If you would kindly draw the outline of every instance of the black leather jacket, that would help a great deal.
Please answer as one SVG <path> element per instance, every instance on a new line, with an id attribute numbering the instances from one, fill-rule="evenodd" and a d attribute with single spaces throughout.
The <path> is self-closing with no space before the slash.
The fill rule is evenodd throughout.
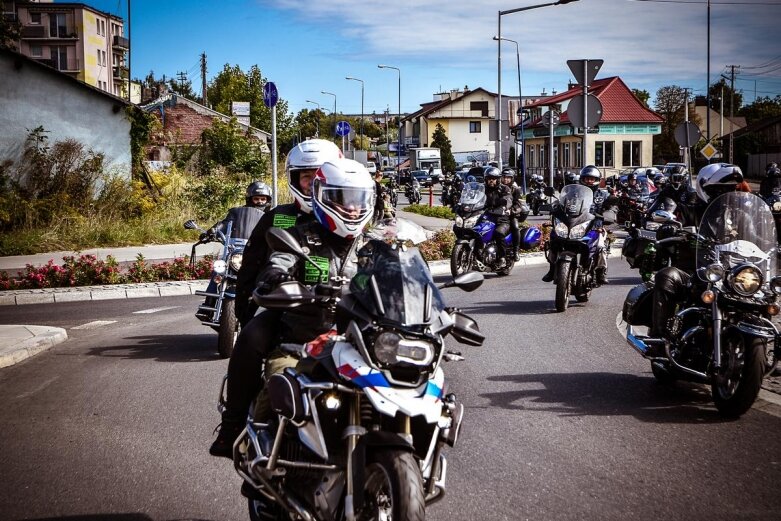
<path id="1" fill-rule="evenodd" d="M 762 180 L 760 184 L 759 191 L 759 196 L 766 197 L 773 194 L 773 189 L 781 189 L 781 177 L 777 177 L 767 177 Z"/>
<path id="2" fill-rule="evenodd" d="M 503 216 L 509 216 L 509 211 L 513 204 L 513 199 L 511 189 L 505 185 L 499 184 L 497 186 L 493 187 L 486 185 L 486 211 L 492 215 Z"/>

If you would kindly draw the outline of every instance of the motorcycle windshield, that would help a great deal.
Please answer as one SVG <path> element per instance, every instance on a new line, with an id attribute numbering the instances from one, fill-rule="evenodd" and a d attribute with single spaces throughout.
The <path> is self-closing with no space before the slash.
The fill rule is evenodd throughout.
<path id="1" fill-rule="evenodd" d="M 381 220 L 375 223 L 364 232 L 364 236 L 370 239 L 378 240 L 386 242 L 400 241 L 404 242 L 409 241 L 416 245 L 428 239 L 428 236 L 425 229 L 413 222 L 402 218 L 390 218 Z"/>
<path id="2" fill-rule="evenodd" d="M 403 326 L 415 326 L 429 324 L 439 316 L 444 307 L 442 296 L 433 281 L 426 263 L 416 248 L 402 249 L 380 241 L 372 240 L 358 252 L 358 269 L 350 284 L 350 291 L 356 298 L 375 318 Z"/>
<path id="3" fill-rule="evenodd" d="M 582 185 L 576 184 L 571 184 L 563 187 L 559 198 L 559 203 L 561 208 L 568 218 L 572 218 L 589 212 L 593 202 L 593 194 L 592 190 Z"/>
<path id="4" fill-rule="evenodd" d="M 484 206 L 486 200 L 485 185 L 477 182 L 469 182 L 464 184 L 459 202 L 460 205 L 470 205 L 473 207 L 480 207 Z"/>
<path id="5" fill-rule="evenodd" d="M 697 246 L 697 258 L 698 268 L 704 268 L 717 261 L 728 271 L 742 264 L 751 263 L 761 270 L 765 281 L 776 274 L 776 229 L 772 213 L 764 201 L 752 193 L 742 192 L 731 192 L 720 196 L 707 207 L 700 224 L 699 233 L 705 240 L 699 240 Z"/>

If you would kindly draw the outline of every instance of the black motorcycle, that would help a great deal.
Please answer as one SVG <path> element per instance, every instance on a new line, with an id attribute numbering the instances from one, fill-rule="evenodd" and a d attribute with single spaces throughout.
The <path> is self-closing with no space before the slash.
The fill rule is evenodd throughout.
<path id="1" fill-rule="evenodd" d="M 419 204 L 421 200 L 420 185 L 416 179 L 412 178 L 408 184 L 405 185 L 404 194 L 410 204 Z"/>
<path id="2" fill-rule="evenodd" d="M 628 235 L 624 241 L 622 249 L 622 255 L 627 261 L 632 269 L 638 269 L 643 281 L 651 280 L 655 272 L 666 266 L 670 265 L 675 257 L 674 244 L 665 243 L 661 245 L 657 243 L 657 231 L 663 226 L 668 225 L 680 229 L 682 224 L 676 215 L 677 204 L 671 199 L 665 198 L 656 209 L 639 224 L 635 223 L 630 223 L 627 229 Z"/>
<path id="3" fill-rule="evenodd" d="M 692 294 L 688 301 L 680 303 L 678 310 L 669 324 L 667 339 L 650 338 L 635 331 L 635 327 L 650 327 L 652 318 L 653 282 L 647 282 L 632 289 L 625 300 L 623 311 L 627 342 L 643 356 L 650 359 L 654 376 L 661 381 L 680 379 L 709 384 L 716 407 L 724 417 L 737 417 L 746 412 L 755 401 L 765 374 L 773 370 L 781 354 L 778 330 L 770 319 L 779 313 L 777 295 L 781 294 L 781 277 L 776 276 L 776 230 L 772 213 L 763 201 L 751 193 L 731 192 L 715 199 L 705 211 L 699 230 L 683 229 L 681 235 L 664 240 L 697 241 L 697 267 L 691 286 Z M 663 349 L 662 356 L 653 357 L 648 354 L 653 344 Z"/>
<path id="4" fill-rule="evenodd" d="M 541 180 L 535 182 L 534 186 L 526 196 L 526 201 L 533 215 L 536 216 L 540 215 L 543 206 L 547 204 L 544 191 L 546 184 Z"/>
<path id="5" fill-rule="evenodd" d="M 447 467 L 443 446 L 456 444 L 464 410 L 453 394 L 446 394 L 442 361 L 463 359 L 460 354 L 446 350 L 444 339 L 448 334 L 458 341 L 476 347 L 484 341 L 475 321 L 457 310 L 445 307 L 440 288 L 455 286 L 471 292 L 482 284 L 482 274 L 470 273 L 437 288 L 418 250 L 403 245 L 408 236 L 383 223 L 368 234 L 371 239 L 358 250 L 358 271 L 350 280 L 338 277 L 312 287 L 288 281 L 266 295 L 255 294 L 256 303 L 266 308 L 283 310 L 305 305 L 320 305 L 333 314 L 338 331 L 303 346 L 283 344 L 280 349 L 291 355 L 290 367 L 268 378 L 268 392 L 275 419 L 265 424 L 250 419 L 234 445 L 234 469 L 256 493 L 249 501 L 250 519 L 359 520 L 391 519 L 424 520 L 426 505 L 444 498 Z M 285 230 L 272 229 L 266 235 L 273 250 L 293 254 L 324 273 Z"/>
<path id="6" fill-rule="evenodd" d="M 774 188 L 771 194 L 763 198 L 771 210 L 775 222 L 777 235 L 777 243 L 781 246 L 781 188 Z"/>

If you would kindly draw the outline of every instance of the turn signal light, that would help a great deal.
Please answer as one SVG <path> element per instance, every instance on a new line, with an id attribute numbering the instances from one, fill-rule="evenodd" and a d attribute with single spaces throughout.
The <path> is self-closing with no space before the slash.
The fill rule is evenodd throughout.
<path id="1" fill-rule="evenodd" d="M 774 316 L 778 315 L 781 310 L 781 306 L 780 308 L 778 304 L 772 303 L 774 304 L 769 304 L 767 307 L 767 312 L 770 316 Z"/>
<path id="2" fill-rule="evenodd" d="M 701 296 L 701 300 L 706 304 L 712 304 L 715 299 L 715 293 L 711 290 L 707 290 L 703 292 Z"/>
<path id="3" fill-rule="evenodd" d="M 215 284 L 219 284 L 222 282 L 223 278 L 221 275 L 215 275 L 213 279 L 215 283 Z"/>

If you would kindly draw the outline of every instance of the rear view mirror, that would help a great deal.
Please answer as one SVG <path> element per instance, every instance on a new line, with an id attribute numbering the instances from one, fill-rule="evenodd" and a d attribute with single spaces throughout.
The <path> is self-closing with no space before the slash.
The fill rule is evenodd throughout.
<path id="1" fill-rule="evenodd" d="M 195 221 L 191 219 L 192 220 L 187 220 L 184 224 L 184 228 L 187 229 L 198 229 L 198 227 Z"/>
<path id="2" fill-rule="evenodd" d="M 453 287 L 457 287 L 464 291 L 470 292 L 475 290 L 481 286 L 484 280 L 484 276 L 478 272 L 467 272 L 457 277 L 453 280 L 437 287 L 441 289 Z"/>
<path id="3" fill-rule="evenodd" d="M 543 191 L 546 196 L 550 197 L 554 196 L 555 193 L 555 189 L 551 186 L 546 186 Z"/>
<path id="4" fill-rule="evenodd" d="M 468 345 L 477 346 L 482 346 L 485 336 L 481 333 L 475 320 L 468 316 L 456 310 L 451 316 L 454 321 L 454 325 L 450 333 L 458 342 Z"/>

